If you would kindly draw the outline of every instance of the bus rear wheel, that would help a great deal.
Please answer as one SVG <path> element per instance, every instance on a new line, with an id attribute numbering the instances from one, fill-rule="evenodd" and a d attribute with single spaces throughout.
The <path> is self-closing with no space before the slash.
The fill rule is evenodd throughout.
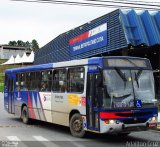
<path id="1" fill-rule="evenodd" d="M 22 109 L 21 116 L 23 123 L 28 124 L 29 122 L 29 114 L 27 106 L 24 106 Z"/>
<path id="2" fill-rule="evenodd" d="M 83 138 L 85 134 L 85 130 L 83 128 L 83 121 L 82 116 L 78 113 L 77 113 L 73 115 L 70 120 L 70 131 L 73 136 L 82 138 L 82 136 Z"/>

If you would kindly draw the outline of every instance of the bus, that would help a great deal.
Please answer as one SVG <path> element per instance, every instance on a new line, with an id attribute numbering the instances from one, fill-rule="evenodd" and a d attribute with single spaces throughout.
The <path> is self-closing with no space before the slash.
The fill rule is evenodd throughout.
<path id="1" fill-rule="evenodd" d="M 87 131 L 99 133 L 122 134 L 128 134 L 134 131 L 142 131 L 157 127 L 157 123 L 158 111 L 155 96 L 154 81 L 152 68 L 149 60 L 143 58 L 124 56 L 109 56 L 105 57 L 96 57 L 85 59 L 68 61 L 56 63 L 52 63 L 9 69 L 5 71 L 4 102 L 4 106 L 6 111 L 19 117 L 22 119 L 23 123 L 27 124 L 34 119 L 44 121 L 69 127 L 72 135 L 78 137 L 83 137 Z"/>

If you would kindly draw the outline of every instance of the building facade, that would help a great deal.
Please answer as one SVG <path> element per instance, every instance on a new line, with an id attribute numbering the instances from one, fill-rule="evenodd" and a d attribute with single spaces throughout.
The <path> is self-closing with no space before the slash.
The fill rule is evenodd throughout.
<path id="1" fill-rule="evenodd" d="M 23 54 L 26 50 L 26 48 L 24 47 L 16 47 L 5 45 L 0 45 L 0 59 L 9 59 L 12 55 L 15 56 L 16 56 L 18 53 L 21 57 Z"/>

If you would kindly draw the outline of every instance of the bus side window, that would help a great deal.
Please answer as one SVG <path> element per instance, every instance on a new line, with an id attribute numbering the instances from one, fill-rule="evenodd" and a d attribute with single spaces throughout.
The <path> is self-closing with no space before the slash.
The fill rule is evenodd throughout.
<path id="1" fill-rule="evenodd" d="M 45 71 L 41 72 L 41 78 L 42 76 L 41 85 L 41 91 L 51 91 L 52 79 L 52 71 L 48 70 L 50 71 Z"/>
<path id="2" fill-rule="evenodd" d="M 30 72 L 27 72 L 26 75 L 26 87 L 29 91 L 31 89 L 30 86 L 30 79 L 31 81 L 30 76 Z"/>
<path id="3" fill-rule="evenodd" d="M 31 90 L 35 90 L 36 88 L 36 77 L 35 72 L 31 72 L 30 75 L 30 80 L 31 78 L 30 82 Z"/>
<path id="4" fill-rule="evenodd" d="M 25 75 L 27 75 L 25 73 L 21 73 L 20 76 L 20 89 L 24 91 L 25 89 L 26 91 L 26 79 Z"/>
<path id="5" fill-rule="evenodd" d="M 41 89 L 41 84 L 42 76 L 40 71 L 39 71 L 37 72 L 36 73 L 36 80 L 35 78 L 36 82 L 36 88 L 39 92 Z"/>
<path id="6" fill-rule="evenodd" d="M 6 90 L 7 90 L 9 85 L 8 84 L 8 77 L 6 73 L 5 78 L 5 84 L 4 82 L 5 86 Z"/>
<path id="7" fill-rule="evenodd" d="M 20 78 L 19 80 L 20 74 L 17 73 L 16 76 L 16 90 L 19 91 L 20 89 Z"/>
<path id="8" fill-rule="evenodd" d="M 68 80 L 67 84 L 68 83 L 67 87 L 67 91 L 70 92 L 78 92 L 82 93 L 84 90 L 84 71 L 85 71 L 83 67 L 77 67 L 79 68 L 75 67 L 77 68 L 72 68 L 68 69 Z"/>
<path id="9" fill-rule="evenodd" d="M 52 83 L 52 71 L 48 71 L 48 91 L 51 91 Z"/>
<path id="10" fill-rule="evenodd" d="M 53 83 L 52 90 L 58 92 L 65 92 L 66 88 L 66 69 L 57 69 L 59 70 L 54 70 L 53 73 Z"/>

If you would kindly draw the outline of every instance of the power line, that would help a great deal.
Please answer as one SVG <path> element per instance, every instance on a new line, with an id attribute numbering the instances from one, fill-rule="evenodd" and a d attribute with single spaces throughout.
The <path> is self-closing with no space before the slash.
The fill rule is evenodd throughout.
<path id="1" fill-rule="evenodd" d="M 141 6 L 149 6 L 160 7 L 160 5 L 147 4 L 143 3 L 138 3 L 125 1 L 113 0 L 83 0 L 85 1 L 98 2 L 107 3 L 105 2 L 114 3 L 123 4 L 127 5 L 128 4 L 135 5 L 138 6 L 136 5 Z"/>
<path id="2" fill-rule="evenodd" d="M 136 0 L 138 1 L 134 0 L 111 0 L 114 1 L 119 1 L 128 2 L 141 3 L 149 3 L 147 4 L 155 3 L 160 4 L 160 2 L 156 1 L 146 1 Z"/>
<path id="3" fill-rule="evenodd" d="M 141 2 L 141 3 L 148 3 L 148 4 L 151 4 L 151 3 L 157 3 L 160 4 L 160 2 L 157 1 L 151 1 L 149 2 L 149 1 L 141 1 L 141 0 L 137 0 L 137 1 L 134 0 L 121 0 L 121 1 L 127 1 L 127 2 Z M 114 1 L 117 1 L 117 0 Z M 119 0 L 118 1 L 119 1 Z"/>
<path id="4" fill-rule="evenodd" d="M 140 7 L 136 6 L 129 6 L 110 4 L 94 3 L 78 2 L 68 1 L 52 0 L 10 0 L 13 1 L 30 2 L 41 3 L 45 3 L 58 4 L 71 5 L 82 6 L 86 6 L 99 7 L 103 7 L 118 8 L 124 8 L 129 9 L 127 8 L 141 9 L 156 10 L 160 10 L 160 8 L 156 7 L 152 8 L 154 7 L 146 7 L 138 6 Z"/>

